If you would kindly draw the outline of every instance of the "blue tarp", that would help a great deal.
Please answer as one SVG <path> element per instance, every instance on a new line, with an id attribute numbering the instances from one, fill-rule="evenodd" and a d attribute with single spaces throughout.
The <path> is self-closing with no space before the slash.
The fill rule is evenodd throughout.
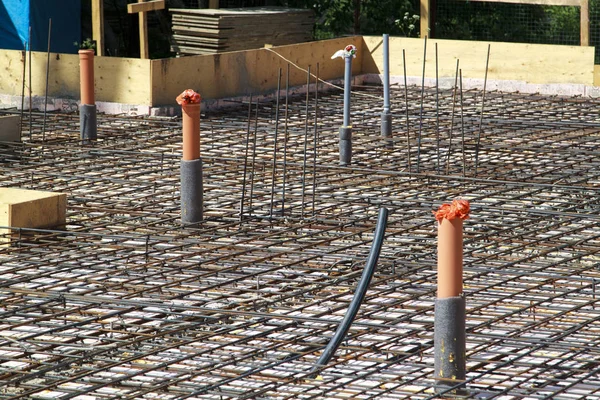
<path id="1" fill-rule="evenodd" d="M 49 19 L 52 18 L 51 47 L 51 52 L 70 53 L 76 53 L 78 49 L 73 43 L 81 41 L 81 0 L 0 0 L 0 48 L 22 50 L 29 39 L 29 29 L 31 25 L 31 51 L 46 51 L 48 44 L 48 29 Z"/>

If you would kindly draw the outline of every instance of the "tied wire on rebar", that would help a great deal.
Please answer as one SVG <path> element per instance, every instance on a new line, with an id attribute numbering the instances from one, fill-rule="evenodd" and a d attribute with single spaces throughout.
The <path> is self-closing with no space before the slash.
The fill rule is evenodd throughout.
<path id="1" fill-rule="evenodd" d="M 381 160 L 380 101 L 369 96 L 353 97 L 353 125 L 361 134 L 352 139 L 356 160 L 350 168 L 338 166 L 337 139 L 341 91 L 320 91 L 312 98 L 304 93 L 286 95 L 285 112 L 277 115 L 277 99 L 252 99 L 202 117 L 211 132 L 202 136 L 205 173 L 205 221 L 200 228 L 179 229 L 180 124 L 177 120 L 101 115 L 102 140 L 93 148 L 78 147 L 78 115 L 61 113 L 48 114 L 45 141 L 41 140 L 44 113 L 31 112 L 32 139 L 17 145 L 1 143 L 0 186 L 68 193 L 67 224 L 62 229 L 14 228 L 1 233 L 0 260 L 0 399 L 48 397 L 191 398 L 433 398 L 433 310 L 435 295 L 436 231 L 431 211 L 450 199 L 463 196 L 473 204 L 472 217 L 465 222 L 464 281 L 467 301 L 468 391 L 475 398 L 558 398 L 599 397 L 600 355 L 597 344 L 600 311 L 598 297 L 600 239 L 598 149 L 600 134 L 597 99 L 487 92 L 482 128 L 486 144 L 479 149 L 479 167 L 474 175 L 474 147 L 481 122 L 482 91 L 461 89 L 458 64 L 455 85 L 450 88 L 392 87 L 390 103 L 408 116 L 401 126 L 417 133 L 423 91 L 423 110 L 420 173 L 409 170 L 408 144 L 416 147 L 417 135 L 394 135 L 396 143 Z M 356 320 L 317 381 L 310 372 L 347 309 L 373 239 L 375 213 L 381 206 L 393 211 L 379 261 Z M 273 170 L 276 188 L 285 189 L 284 217 L 271 213 Z M 381 87 L 356 84 L 353 90 L 377 97 Z M 317 179 L 312 194 L 301 189 L 312 172 Z M 309 143 L 304 132 L 317 132 L 316 155 Z M 440 153 L 449 174 L 437 174 Z"/>

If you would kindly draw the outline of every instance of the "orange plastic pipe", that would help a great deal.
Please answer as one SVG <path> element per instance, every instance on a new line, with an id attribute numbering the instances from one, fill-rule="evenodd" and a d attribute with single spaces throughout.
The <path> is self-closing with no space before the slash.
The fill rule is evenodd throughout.
<path id="1" fill-rule="evenodd" d="M 463 220 L 457 218 L 452 220 L 444 219 L 438 224 L 438 277 L 437 298 L 443 298 L 456 297 L 461 295 L 463 291 Z"/>
<path id="2" fill-rule="evenodd" d="M 81 104 L 91 105 L 95 105 L 94 80 L 94 50 L 88 49 L 79 50 L 80 68 L 80 80 L 81 100 Z"/>
<path id="3" fill-rule="evenodd" d="M 200 158 L 200 103 L 192 103 L 190 104 L 182 104 L 183 128 L 183 160 L 196 160 Z"/>
<path id="4" fill-rule="evenodd" d="M 463 220 L 469 218 L 470 205 L 467 200 L 458 199 L 449 204 L 444 204 L 434 213 L 438 224 L 438 283 L 437 298 L 443 298 L 456 297 L 461 295 L 463 291 Z"/>

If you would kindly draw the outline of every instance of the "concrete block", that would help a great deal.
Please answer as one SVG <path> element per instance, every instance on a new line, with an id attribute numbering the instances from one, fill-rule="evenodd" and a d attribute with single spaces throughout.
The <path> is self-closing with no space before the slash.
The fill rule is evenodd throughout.
<path id="1" fill-rule="evenodd" d="M 16 188 L 0 188 L 0 227 L 27 228 L 48 228 L 61 227 L 66 224 L 66 194 L 42 191 L 20 189 Z M 5 228 L 0 228 L 0 242 L 5 242 L 10 241 L 10 237 L 11 229 Z"/>
<path id="2" fill-rule="evenodd" d="M 5 115 L 0 117 L 0 141 L 15 142 L 20 142 L 20 116 L 16 115 Z"/>

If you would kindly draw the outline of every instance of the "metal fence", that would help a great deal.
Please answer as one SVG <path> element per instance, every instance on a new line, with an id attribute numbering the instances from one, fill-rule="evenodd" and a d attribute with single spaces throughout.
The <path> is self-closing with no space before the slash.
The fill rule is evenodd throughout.
<path id="1" fill-rule="evenodd" d="M 580 45 L 580 7 L 572 6 L 553 6 L 456 0 L 438 1 L 432 8 L 431 19 L 431 36 L 442 39 L 474 40 L 531 43 L 569 45 Z M 600 0 L 591 0 L 589 4 L 589 46 L 595 46 L 600 44 Z M 596 64 L 600 64 L 600 55 L 597 51 L 595 60 Z"/>

